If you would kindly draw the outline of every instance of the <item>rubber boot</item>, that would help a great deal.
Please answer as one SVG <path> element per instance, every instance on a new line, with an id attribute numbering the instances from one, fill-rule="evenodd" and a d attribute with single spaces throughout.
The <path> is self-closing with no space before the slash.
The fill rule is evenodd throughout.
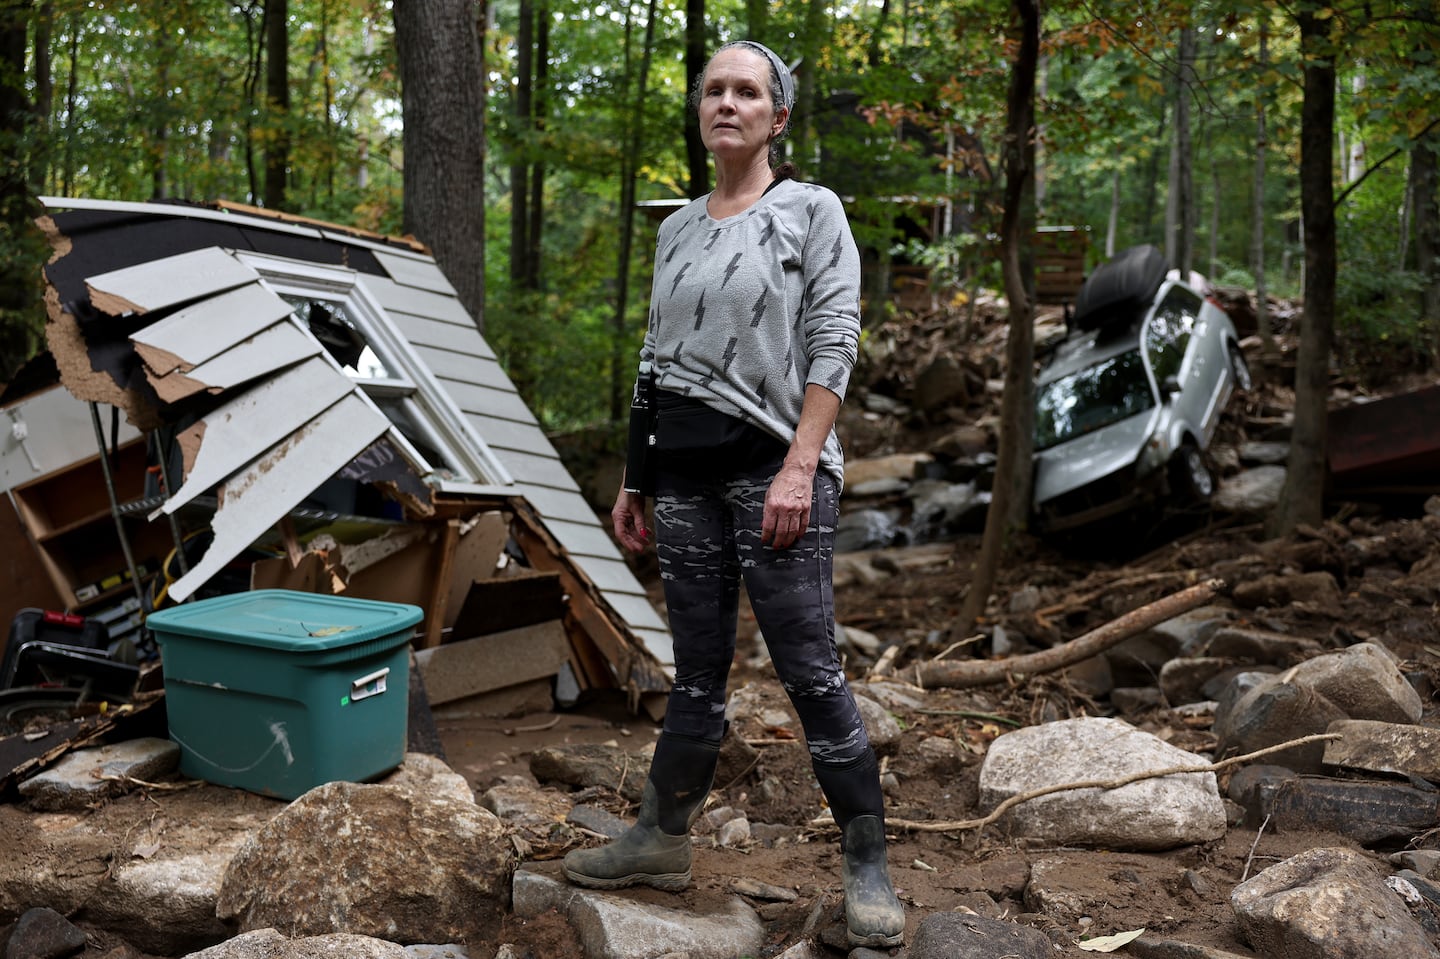
<path id="1" fill-rule="evenodd" d="M 903 908 L 894 892 L 888 871 L 884 825 L 884 809 L 877 762 L 872 749 L 847 765 L 812 764 L 841 832 L 842 870 L 848 942 L 853 946 L 892 947 L 901 945 L 905 921 Z"/>
<path id="2" fill-rule="evenodd" d="M 683 891 L 691 881 L 691 846 L 688 832 L 698 816 L 712 785 L 720 744 L 662 732 L 657 745 L 635 824 L 613 842 L 598 848 L 572 850 L 563 858 L 563 872 L 572 883 L 589 888 L 614 889 L 640 884 L 671 892 Z"/>
<path id="3" fill-rule="evenodd" d="M 864 814 L 849 821 L 842 835 L 842 869 L 848 940 L 853 946 L 892 947 L 901 945 L 905 921 L 903 909 L 893 889 L 888 872 L 883 818 Z"/>

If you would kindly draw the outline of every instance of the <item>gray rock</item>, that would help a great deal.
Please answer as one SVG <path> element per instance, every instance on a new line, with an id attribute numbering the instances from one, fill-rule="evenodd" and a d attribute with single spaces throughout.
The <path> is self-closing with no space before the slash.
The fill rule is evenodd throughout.
<path id="1" fill-rule="evenodd" d="M 1113 675 L 1109 662 L 1103 655 L 1089 657 L 1062 670 L 1061 675 L 1065 681 L 1080 693 L 1093 699 L 1101 698 L 1109 695 L 1115 687 Z"/>
<path id="2" fill-rule="evenodd" d="M 741 816 L 725 822 L 716 832 L 716 841 L 719 846 L 726 848 L 738 847 L 748 844 L 751 839 L 750 823 L 745 817 Z"/>
<path id="3" fill-rule="evenodd" d="M 990 451 L 992 441 L 990 432 L 982 427 L 974 425 L 962 425 L 939 439 L 932 446 L 930 452 L 935 455 L 949 460 L 968 459 Z"/>
<path id="4" fill-rule="evenodd" d="M 1337 606 L 1341 598 L 1340 589 L 1332 574 L 1325 570 L 1306 573 L 1266 575 L 1253 580 L 1237 583 L 1232 593 L 1233 602 L 1244 608 L 1281 607 L 1297 602 L 1324 608 Z"/>
<path id="5" fill-rule="evenodd" d="M 83 949 L 86 943 L 86 934 L 53 909 L 42 907 L 27 909 L 16 921 L 7 941 L 0 937 L 0 954 L 7 959 L 60 959 Z"/>
<path id="6" fill-rule="evenodd" d="M 1362 643 L 1302 662 L 1291 671 L 1292 681 L 1310 687 L 1341 709 L 1349 718 L 1394 723 L 1415 723 L 1421 718 L 1423 704 L 1417 692 L 1407 681 L 1390 653 L 1374 643 Z"/>
<path id="7" fill-rule="evenodd" d="M 480 805 L 508 824 L 515 826 L 549 826 L 565 817 L 571 806 L 570 801 L 555 791 L 543 789 L 526 776 L 504 776 L 500 782 L 484 792 L 477 801 Z"/>
<path id="8" fill-rule="evenodd" d="M 1216 510 L 1243 515 L 1261 515 L 1271 510 L 1278 504 L 1283 487 L 1286 473 L 1285 466 L 1261 465 L 1235 475 L 1222 478 L 1211 499 L 1211 504 Z"/>
<path id="9" fill-rule="evenodd" d="M 1309 686 L 1284 681 L 1277 677 L 1270 677 L 1244 694 L 1228 710 L 1223 697 L 1214 724 L 1218 754 L 1244 754 L 1302 737 L 1325 732 L 1331 722 L 1348 717 L 1343 711 Z M 1281 764 L 1300 772 L 1315 773 L 1321 771 L 1324 742 L 1315 742 L 1305 746 L 1294 747 L 1266 757 L 1268 763 Z"/>
<path id="10" fill-rule="evenodd" d="M 963 913 L 939 912 L 927 916 L 919 922 L 907 948 L 907 959 L 991 959 L 1002 956 L 1018 959 L 1049 959 L 1055 955 L 1055 949 L 1048 936 L 1037 930 L 1011 922 Z"/>
<path id="11" fill-rule="evenodd" d="M 1105 651 L 1102 655 L 1109 661 L 1115 686 L 1142 686 L 1156 683 L 1161 670 L 1168 661 L 1182 654 L 1182 639 L 1173 633 L 1153 629 L 1127 639 Z"/>
<path id="12" fill-rule="evenodd" d="M 1263 441 L 1248 441 L 1240 444 L 1237 451 L 1242 463 L 1276 465 L 1283 464 L 1288 458 L 1290 444 L 1285 442 Z"/>
<path id="13" fill-rule="evenodd" d="M 894 545 L 901 534 L 897 519 L 888 512 L 876 509 L 843 510 L 836 530 L 834 548 L 837 553 L 874 549 Z M 847 489 L 847 494 L 854 496 L 853 490 Z"/>
<path id="14" fill-rule="evenodd" d="M 1121 687 L 1113 689 L 1110 694 L 1110 701 L 1119 712 L 1132 715 L 1150 709 L 1158 708 L 1165 705 L 1165 699 L 1159 688 L 1154 686 L 1143 686 L 1141 687 Z"/>
<path id="15" fill-rule="evenodd" d="M 419 944 L 404 946 L 404 950 L 409 959 L 469 959 L 468 949 L 463 945 L 455 943 L 445 944 Z M 501 953 L 497 951 L 495 959 L 502 959 Z"/>
<path id="16" fill-rule="evenodd" d="M 881 640 L 874 634 L 852 626 L 847 627 L 836 622 L 836 642 L 839 647 L 852 649 L 866 656 L 874 657 L 880 652 Z"/>
<path id="17" fill-rule="evenodd" d="M 1235 666 L 1234 661 L 1210 656 L 1177 657 L 1164 664 L 1159 673 L 1159 684 L 1167 702 L 1173 705 L 1181 705 L 1204 701 L 1209 698 L 1204 692 L 1208 684 L 1217 676 Z"/>
<path id="18" fill-rule="evenodd" d="M 1354 957 L 1404 956 L 1408 959 L 1433 959 L 1440 954 L 1402 903 L 1386 889 L 1376 868 L 1362 854 L 1342 848 L 1318 848 L 1302 853 L 1269 868 L 1236 887 L 1230 898 L 1240 929 L 1249 945 L 1263 955 L 1302 959 L 1350 959 Z"/>
<path id="19" fill-rule="evenodd" d="M 920 371 L 915 380 L 912 401 L 915 407 L 922 413 L 932 414 L 952 405 L 965 406 L 969 393 L 968 378 L 964 369 L 953 357 L 942 354 Z"/>
<path id="20" fill-rule="evenodd" d="M 959 533 L 979 531 L 983 528 L 990 498 L 989 491 L 979 489 L 975 482 L 953 483 L 929 481 L 916 484 L 911 495 L 911 528 L 915 541 L 923 543 L 952 537 Z"/>
<path id="21" fill-rule="evenodd" d="M 454 771 L 442 760 L 432 755 L 416 752 L 407 752 L 400 766 L 376 782 L 382 785 L 401 787 L 413 787 L 432 796 L 448 795 L 462 802 L 475 802 L 475 794 L 464 777 Z"/>
<path id="22" fill-rule="evenodd" d="M 1234 611 L 1225 607 L 1207 605 L 1188 611 L 1150 628 L 1143 635 L 1166 638 L 1165 646 L 1176 650 L 1177 654 L 1195 655 L 1214 633 L 1226 627 L 1233 620 Z"/>
<path id="23" fill-rule="evenodd" d="M 227 868 L 214 911 L 242 931 L 277 928 L 295 937 L 343 933 L 380 937 L 403 943 L 431 943 L 492 938 L 502 917 L 509 882 L 511 847 L 501 822 L 487 810 L 447 795 L 431 795 L 411 786 L 363 785 L 335 781 L 308 791 L 246 840 Z"/>
<path id="24" fill-rule="evenodd" d="M 1391 862 L 1404 868 L 1411 870 L 1424 877 L 1433 881 L 1436 877 L 1436 871 L 1440 864 L 1440 850 L 1426 849 L 1406 850 L 1393 854 L 1390 858 Z"/>
<path id="25" fill-rule="evenodd" d="M 101 800 L 127 792 L 136 787 L 135 780 L 151 782 L 174 771 L 179 763 L 180 747 L 171 740 L 147 737 L 73 751 L 54 766 L 21 783 L 18 791 L 30 808 L 45 811 L 82 810 Z"/>
<path id="26" fill-rule="evenodd" d="M 702 913 L 690 908 L 669 908 L 618 893 L 599 892 L 567 885 L 528 865 L 515 871 L 512 892 L 514 914 L 528 919 L 554 909 L 564 915 L 581 940 L 584 956 L 611 959 L 654 959 L 657 943 L 664 943 L 667 950 L 684 952 L 691 959 L 721 959 L 760 954 L 764 941 L 764 928 L 755 913 L 740 897 L 730 897 L 713 913 Z"/>
<path id="27" fill-rule="evenodd" d="M 1228 626 L 1216 630 L 1205 645 L 1206 656 L 1225 657 L 1288 666 L 1320 653 L 1321 645 L 1312 639 L 1257 629 Z"/>
<path id="28" fill-rule="evenodd" d="M 1275 829 L 1281 832 L 1329 831 L 1349 838 L 1362 845 L 1409 840 L 1432 829 L 1440 818 L 1440 793 L 1396 782 L 1333 779 L 1324 777 L 1298 777 L 1278 784 L 1262 812 L 1268 814 Z M 1263 801 L 1267 791 L 1262 789 L 1258 793 Z"/>
<path id="29" fill-rule="evenodd" d="M 1427 726 L 1389 723 L 1366 720 L 1343 720 L 1332 723 L 1326 732 L 1341 735 L 1341 739 L 1326 743 L 1322 761 L 1328 766 L 1419 777 L 1440 783 L 1440 731 Z"/>
<path id="30" fill-rule="evenodd" d="M 560 783 L 579 788 L 602 786 L 616 792 L 631 802 L 639 802 L 650 763 L 649 757 L 627 751 L 617 746 L 597 743 L 577 743 L 543 747 L 536 750 L 530 755 L 529 768 L 534 778 L 541 783 Z"/>
<path id="31" fill-rule="evenodd" d="M 223 787 L 201 785 L 192 789 L 152 794 L 134 828 L 121 833 L 97 823 L 94 817 L 63 813 L 26 814 L 20 807 L 1 805 L 2 831 L 21 840 L 0 854 L 0 915 L 15 915 L 39 901 L 64 914 L 75 914 L 83 907 L 86 923 L 121 935 L 138 950 L 169 955 L 205 948 L 232 934 L 215 916 L 215 905 L 224 872 L 232 856 L 252 831 L 285 808 L 281 801 Z M 212 804 L 224 801 L 224 817 L 206 815 Z"/>
<path id="32" fill-rule="evenodd" d="M 1139 959 L 1248 959 L 1248 957 L 1235 953 L 1211 947 L 1183 942 L 1176 940 L 1152 938 L 1148 934 L 1125 945 L 1126 953 Z"/>
<path id="33" fill-rule="evenodd" d="M 589 804 L 581 804 L 573 807 L 566 816 L 566 821 L 611 839 L 617 838 L 630 827 L 631 822 L 600 807 Z"/>
<path id="34" fill-rule="evenodd" d="M 1012 808 L 1003 820 L 1017 834 L 1067 844 L 1101 846 L 1114 849 L 1157 850 L 1212 840 L 1224 834 L 1226 819 L 1213 772 L 1176 774 L 1138 781 L 1114 790 L 1072 790 L 1041 797 Z M 1117 778 L 1134 773 L 1175 766 L 1204 766 L 1207 761 L 1116 719 L 1085 717 L 1024 728 L 1000 736 L 990 745 L 979 778 L 981 808 L 991 809 L 1010 796 L 1064 783 Z"/>
<path id="35" fill-rule="evenodd" d="M 893 752 L 898 745 L 903 732 L 899 723 L 885 707 L 867 696 L 862 694 L 864 687 L 859 687 L 854 697 L 868 736 L 876 752 L 882 754 Z"/>
<path id="36" fill-rule="evenodd" d="M 331 934 L 310 937 L 288 938 L 272 927 L 241 934 L 225 942 L 188 955 L 187 959 L 331 959 L 407 959 L 407 951 L 396 943 L 366 936 L 346 934 Z"/>

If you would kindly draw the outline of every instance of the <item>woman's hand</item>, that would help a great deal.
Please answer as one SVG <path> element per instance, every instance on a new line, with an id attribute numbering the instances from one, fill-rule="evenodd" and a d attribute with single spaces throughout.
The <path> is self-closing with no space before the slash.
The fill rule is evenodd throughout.
<path id="1" fill-rule="evenodd" d="M 783 465 L 768 487 L 763 511 L 762 526 L 762 543 L 780 549 L 790 547 L 802 537 L 809 523 L 813 494 L 814 471 L 788 462 Z"/>
<path id="2" fill-rule="evenodd" d="M 633 552 L 642 552 L 648 542 L 649 532 L 646 526 L 645 498 L 638 493 L 628 491 L 622 488 L 619 492 L 611 514 L 613 530 L 616 537 L 625 548 Z"/>

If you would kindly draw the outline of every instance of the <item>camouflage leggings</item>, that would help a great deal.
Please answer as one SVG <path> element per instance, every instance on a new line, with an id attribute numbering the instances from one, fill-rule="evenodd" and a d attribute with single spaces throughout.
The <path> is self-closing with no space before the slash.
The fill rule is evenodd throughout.
<path id="1" fill-rule="evenodd" d="M 663 470 L 659 476 L 655 512 L 657 552 L 673 637 L 676 675 L 664 721 L 665 731 L 716 741 L 723 737 L 727 678 L 735 654 L 739 585 L 742 579 L 778 676 L 801 721 L 813 762 L 831 765 L 850 763 L 868 752 L 869 740 L 840 664 L 834 638 L 832 566 L 834 532 L 838 517 L 838 486 L 830 476 L 817 472 L 809 526 L 801 540 L 782 550 L 761 544 L 761 525 L 765 495 L 778 463 L 729 475 L 703 477 Z"/>

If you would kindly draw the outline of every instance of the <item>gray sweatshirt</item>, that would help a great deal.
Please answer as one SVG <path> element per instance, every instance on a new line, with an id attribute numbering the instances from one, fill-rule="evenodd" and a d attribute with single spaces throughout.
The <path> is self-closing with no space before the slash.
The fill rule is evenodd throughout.
<path id="1" fill-rule="evenodd" d="M 699 399 L 716 410 L 752 422 L 789 445 L 799 422 L 806 386 L 815 382 L 843 399 L 858 350 L 860 259 L 839 198 L 824 186 L 782 180 L 746 211 L 718 222 L 708 216 L 704 197 L 668 216 L 659 229 L 648 326 L 640 359 L 652 362 L 660 388 Z M 843 483 L 843 453 L 833 427 L 821 452 L 819 467 Z"/>

